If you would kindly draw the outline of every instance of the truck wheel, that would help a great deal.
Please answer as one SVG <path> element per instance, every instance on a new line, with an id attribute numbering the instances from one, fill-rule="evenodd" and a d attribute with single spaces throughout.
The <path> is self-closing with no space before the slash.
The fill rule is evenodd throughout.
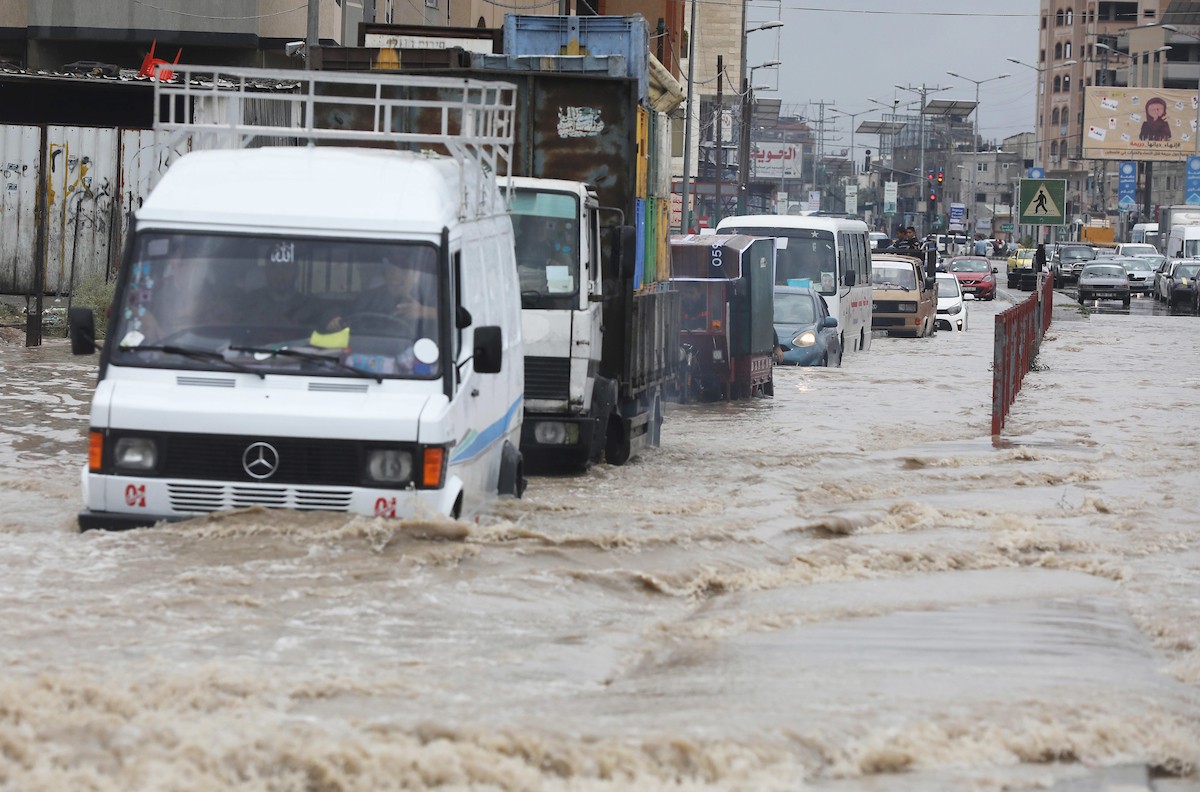
<path id="1" fill-rule="evenodd" d="M 1122 303 L 1123 307 L 1127 308 L 1131 305 L 1130 304 L 1131 301 L 1129 297 L 1125 297 Z"/>
<path id="2" fill-rule="evenodd" d="M 767 397 L 774 397 L 773 372 L 768 380 L 763 386 L 763 395 Z"/>

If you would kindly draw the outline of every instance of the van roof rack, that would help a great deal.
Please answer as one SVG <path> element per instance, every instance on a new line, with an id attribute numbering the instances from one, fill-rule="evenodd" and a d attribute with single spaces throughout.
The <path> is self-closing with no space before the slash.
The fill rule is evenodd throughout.
<path id="1" fill-rule="evenodd" d="M 499 209 L 490 205 L 491 191 L 482 183 L 496 177 L 511 177 L 517 87 L 510 83 L 458 78 L 375 73 L 355 73 L 173 65 L 174 82 L 155 81 L 155 145 L 169 159 L 192 150 L 255 148 L 264 146 L 345 145 L 425 151 L 431 149 L 479 166 L 473 170 L 480 183 L 471 191 L 466 172 L 461 184 L 460 216 L 491 214 Z"/>

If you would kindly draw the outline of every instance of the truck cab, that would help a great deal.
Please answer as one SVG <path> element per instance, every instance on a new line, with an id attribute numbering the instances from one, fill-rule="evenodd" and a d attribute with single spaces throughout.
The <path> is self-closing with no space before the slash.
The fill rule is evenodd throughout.
<path id="1" fill-rule="evenodd" d="M 567 457 L 580 452 L 593 459 L 599 456 L 607 426 L 600 419 L 611 412 L 617 398 L 610 384 L 595 376 L 602 356 L 604 283 L 601 261 L 600 207 L 595 191 L 580 182 L 514 176 L 510 190 L 511 215 L 516 237 L 516 258 L 521 297 L 526 379 L 525 409 L 536 417 L 526 421 L 522 443 L 527 447 L 566 451 Z M 597 411 L 590 409 L 594 402 L 604 402 Z"/>

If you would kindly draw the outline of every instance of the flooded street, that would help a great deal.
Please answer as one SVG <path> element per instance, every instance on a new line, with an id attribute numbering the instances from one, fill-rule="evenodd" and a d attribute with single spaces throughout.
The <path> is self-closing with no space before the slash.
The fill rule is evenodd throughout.
<path id="1" fill-rule="evenodd" d="M 1200 318 L 1140 309 L 1083 314 L 1060 292 L 1052 328 L 998 443 L 990 437 L 992 317 L 1010 302 L 970 303 L 970 332 L 923 339 L 877 338 L 838 369 L 776 369 L 776 397 L 746 403 L 670 406 L 660 448 L 623 467 L 599 466 L 583 476 L 531 478 L 524 501 L 504 501 L 475 523 L 412 522 L 253 510 L 125 533 L 76 532 L 94 360 L 72 358 L 63 340 L 35 350 L 0 345 L 0 568 L 0 790 L 365 790 L 388 789 L 567 790 L 875 790 L 1054 789 L 1120 765 L 1184 790 L 1200 786 L 1200 437 L 1195 422 L 1200 391 Z"/>

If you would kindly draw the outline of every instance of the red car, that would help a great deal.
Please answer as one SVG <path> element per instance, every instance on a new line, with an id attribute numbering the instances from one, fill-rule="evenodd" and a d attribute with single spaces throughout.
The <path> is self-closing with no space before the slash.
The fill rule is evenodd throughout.
<path id="1" fill-rule="evenodd" d="M 987 300 L 994 300 L 996 293 L 996 279 L 992 272 L 991 260 L 983 257 L 969 256 L 962 256 L 949 259 L 946 263 L 945 269 L 954 274 L 959 281 L 963 292 L 973 294 L 976 299 Z"/>

